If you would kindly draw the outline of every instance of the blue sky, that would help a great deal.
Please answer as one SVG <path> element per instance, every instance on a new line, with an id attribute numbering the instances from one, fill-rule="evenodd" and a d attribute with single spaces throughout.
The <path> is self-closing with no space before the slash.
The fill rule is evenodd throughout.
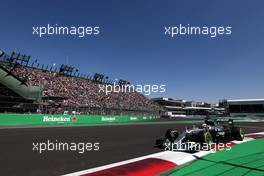
<path id="1" fill-rule="evenodd" d="M 66 62 L 78 68 L 82 73 L 91 74 L 98 72 L 106 74 L 111 78 L 122 78 L 130 81 L 135 84 L 166 84 L 166 94 L 152 94 L 151 97 L 164 96 L 180 99 L 206 100 L 212 102 L 216 102 L 220 99 L 227 98 L 263 98 L 264 82 L 263 78 L 264 72 L 264 10 L 264 0 L 251 1 L 247 0 L 229 0 L 217 1 L 206 0 L 202 1 L 192 0 L 184 1 L 174 0 L 91 0 L 87 1 L 81 0 L 66 0 L 26 1 L 2 0 L 0 20 L 1 24 L 0 33 L 1 49 L 9 53 L 16 48 L 19 52 L 28 54 L 42 63 L 51 65 L 54 63 L 61 64 Z M 87 26 L 100 26 L 100 36 L 83 38 L 64 36 L 56 36 L 40 38 L 32 35 L 32 26 L 42 26 L 49 24 Z M 164 26 L 176 26 L 180 24 L 199 26 L 232 26 L 232 35 L 216 38 L 191 36 L 171 39 L 164 35 Z"/>

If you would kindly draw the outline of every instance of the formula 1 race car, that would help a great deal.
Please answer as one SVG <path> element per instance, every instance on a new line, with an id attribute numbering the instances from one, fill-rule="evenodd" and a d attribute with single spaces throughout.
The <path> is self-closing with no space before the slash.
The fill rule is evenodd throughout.
<path id="1" fill-rule="evenodd" d="M 204 123 L 201 126 L 197 127 L 193 126 L 192 130 L 187 128 L 184 132 L 180 134 L 177 129 L 168 129 L 165 134 L 165 138 L 156 140 L 156 146 L 161 147 L 167 146 L 169 144 L 173 144 L 178 142 L 182 143 L 189 142 L 193 142 L 202 144 L 205 143 L 209 144 L 210 143 L 217 143 L 221 142 L 225 143 L 229 142 L 233 140 L 237 140 L 242 141 L 244 138 L 244 131 L 242 128 L 235 126 L 233 120 L 231 119 L 221 119 L 211 120 L 205 119 Z"/>

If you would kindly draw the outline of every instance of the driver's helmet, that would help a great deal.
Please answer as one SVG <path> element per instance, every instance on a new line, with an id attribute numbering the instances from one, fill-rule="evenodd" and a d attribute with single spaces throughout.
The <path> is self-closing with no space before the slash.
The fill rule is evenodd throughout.
<path id="1" fill-rule="evenodd" d="M 202 126 L 203 128 L 207 128 L 209 126 L 205 123 L 203 123 Z"/>

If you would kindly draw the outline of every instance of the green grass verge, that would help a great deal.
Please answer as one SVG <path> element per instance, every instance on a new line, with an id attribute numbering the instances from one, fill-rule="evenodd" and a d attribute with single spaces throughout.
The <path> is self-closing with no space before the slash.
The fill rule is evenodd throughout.
<path id="1" fill-rule="evenodd" d="M 257 176 L 264 175 L 264 139 L 260 139 L 249 142 L 233 146 L 231 150 L 227 151 L 220 151 L 214 154 L 210 154 L 196 161 L 191 164 L 181 168 L 170 175 L 171 176 Z"/>

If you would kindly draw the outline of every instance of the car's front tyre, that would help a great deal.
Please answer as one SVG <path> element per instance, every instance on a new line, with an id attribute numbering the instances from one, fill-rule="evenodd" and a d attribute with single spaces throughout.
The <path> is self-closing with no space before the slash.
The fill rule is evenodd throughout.
<path id="1" fill-rule="evenodd" d="M 235 140 L 243 141 L 244 137 L 244 129 L 239 127 L 234 127 L 232 133 L 233 136 Z"/>

